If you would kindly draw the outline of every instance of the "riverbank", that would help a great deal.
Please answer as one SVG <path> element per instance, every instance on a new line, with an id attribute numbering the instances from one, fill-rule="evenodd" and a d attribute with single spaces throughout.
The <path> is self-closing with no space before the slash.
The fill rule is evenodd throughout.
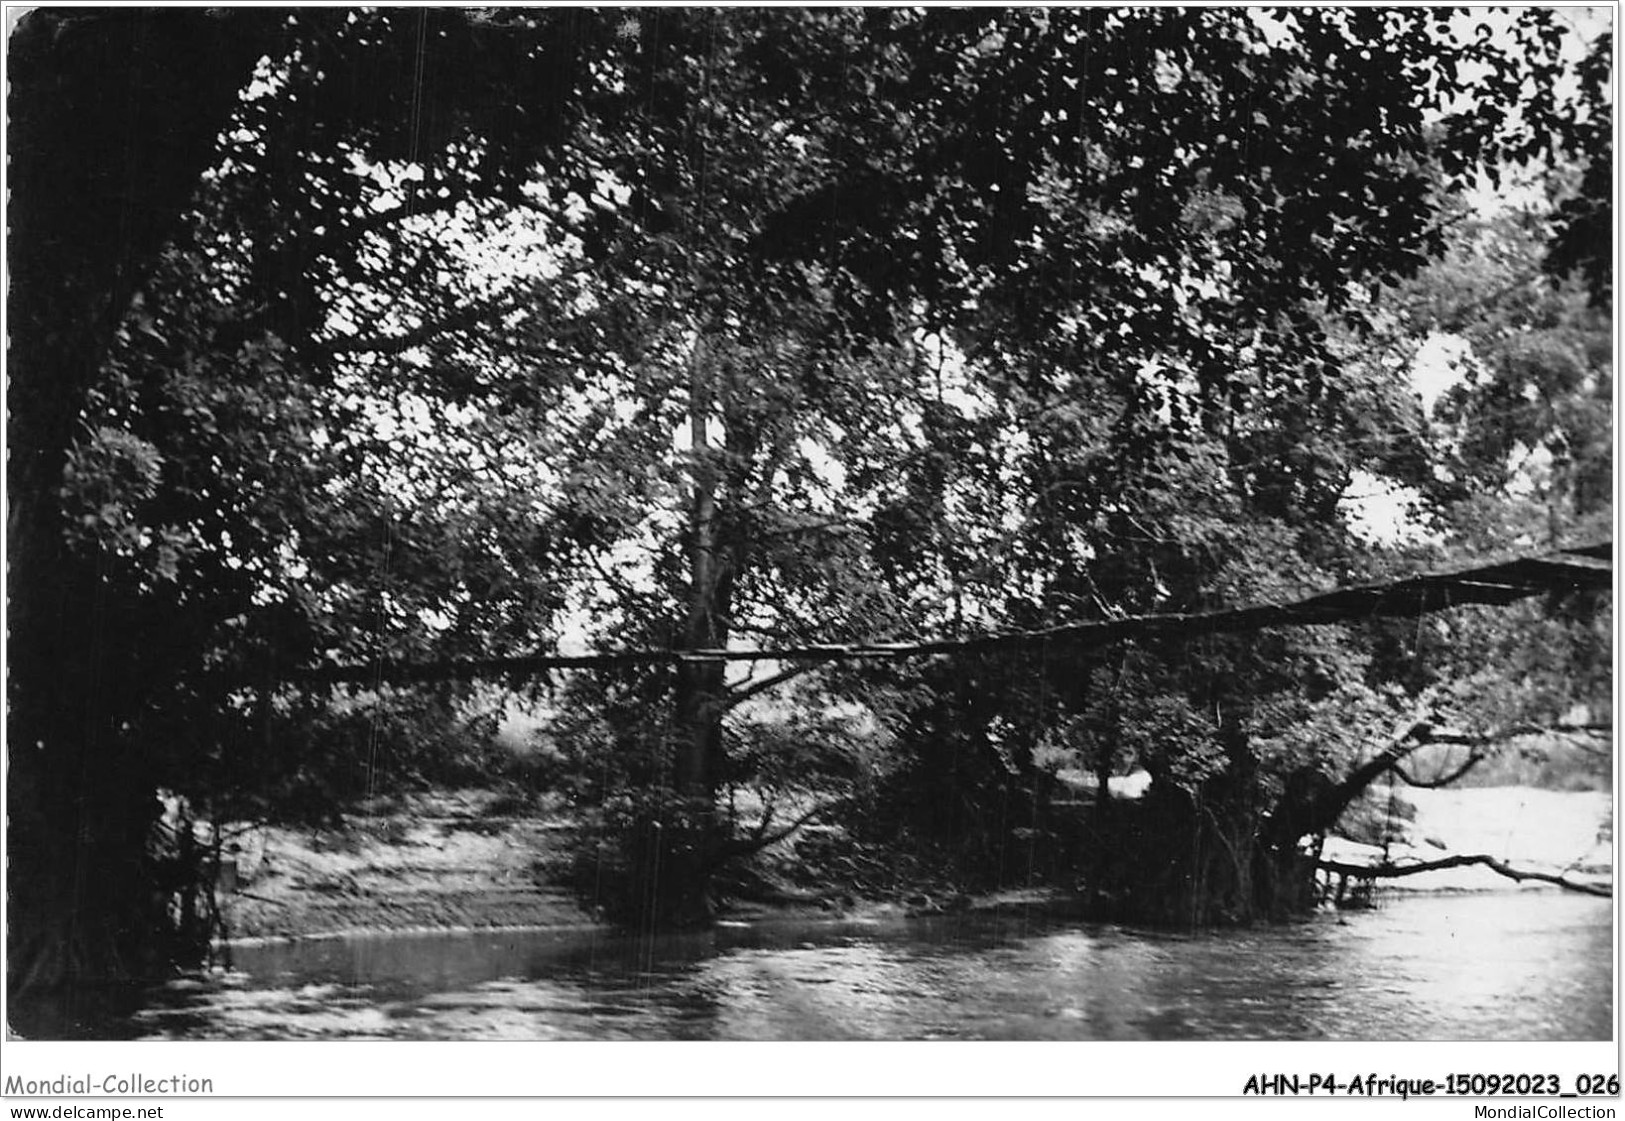
<path id="1" fill-rule="evenodd" d="M 576 930 L 606 925 L 600 913 L 561 884 L 577 830 L 566 807 L 485 790 L 446 790 L 379 799 L 346 816 L 343 825 L 324 828 L 260 826 L 243 831 L 219 896 L 228 941 L 236 945 L 356 934 L 431 931 Z M 784 842 L 745 867 L 734 866 L 720 879 L 726 907 L 718 919 L 737 922 L 767 919 L 838 918 L 871 921 L 950 912 L 1039 910 L 1062 915 L 1078 905 L 1066 892 L 1037 887 L 967 897 L 922 864 L 902 856 L 853 851 L 813 868 Z"/>
<path id="2" fill-rule="evenodd" d="M 601 925 L 601 917 L 555 880 L 567 857 L 574 827 L 562 807 L 488 791 L 434 791 L 375 801 L 333 828 L 257 827 L 242 834 L 234 865 L 222 882 L 221 903 L 229 939 L 236 942 L 417 930 L 576 929 Z M 1453 853 L 1486 853 L 1526 867 L 1581 870 L 1588 875 L 1612 878 L 1611 795 L 1605 792 L 1560 792 L 1521 787 L 1405 792 L 1418 811 L 1406 832 L 1417 859 L 1435 859 Z M 1065 909 L 1065 900 L 1048 890 L 1014 891 L 970 898 L 892 864 L 889 877 L 855 876 L 880 887 L 867 893 L 844 889 L 821 892 L 810 882 L 752 880 L 732 885 L 736 901 L 728 917 L 742 920 L 784 914 L 875 915 L 992 909 Z M 1404 891 L 1507 890 L 1515 884 L 1485 868 L 1459 868 L 1392 881 L 1385 886 Z"/>
<path id="3" fill-rule="evenodd" d="M 221 891 L 221 903 L 228 936 L 232 941 L 423 929 L 569 928 L 591 926 L 599 920 L 567 891 L 549 883 L 548 864 L 561 856 L 568 826 L 557 814 L 496 792 L 463 790 L 414 794 L 377 802 L 347 817 L 342 827 L 308 829 L 264 825 L 243 833 L 237 853 L 234 890 Z"/>

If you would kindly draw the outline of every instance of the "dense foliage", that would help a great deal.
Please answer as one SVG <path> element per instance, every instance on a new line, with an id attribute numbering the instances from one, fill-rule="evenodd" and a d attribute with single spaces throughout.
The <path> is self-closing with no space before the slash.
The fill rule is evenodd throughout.
<path id="1" fill-rule="evenodd" d="M 321 666 L 498 655 L 572 644 L 680 651 L 973 632 L 1280 599 L 1436 556 L 1533 540 L 1569 540 L 1610 520 L 1608 277 L 1587 243 L 1608 178 L 1605 41 L 1577 65 L 1553 12 L 1532 8 L 1492 29 L 1446 9 L 772 9 L 441 9 L 31 16 L 12 50 L 25 170 L 13 222 L 22 262 L 14 357 L 46 353 L 88 306 L 70 361 L 22 367 L 12 418 L 14 644 L 35 666 L 13 676 L 14 797 L 32 800 L 10 834 L 34 917 L 11 943 L 39 979 L 146 967 L 119 941 L 164 905 L 145 853 L 160 788 L 210 817 L 329 812 L 360 791 L 463 773 L 430 757 L 441 732 L 477 761 L 488 732 L 463 728 L 467 688 L 329 695 L 300 683 Z M 510 684 L 553 703 L 554 772 L 590 824 L 592 881 L 613 870 L 615 906 L 661 922 L 705 919 L 717 870 L 806 822 L 842 820 L 874 843 L 917 846 L 974 879 L 1079 875 L 1132 912 L 1178 921 L 1244 918 L 1298 902 L 1297 837 L 1328 826 L 1293 816 L 1295 792 L 1336 779 L 1415 698 L 1495 692 L 1507 709 L 1480 724 L 1554 717 L 1605 692 L 1606 614 L 1595 602 L 1531 606 L 1539 654 L 1491 614 L 1452 616 L 1425 659 L 1420 628 L 1265 633 L 1185 644 L 874 667 L 766 665 L 747 677 L 705 658 Z M 179 123 L 154 175 L 91 183 L 77 205 L 152 213 L 151 229 L 52 277 L 36 266 L 86 233 L 45 202 L 45 170 L 92 166 L 104 60 L 133 34 L 169 69 L 138 69 Z M 1414 493 L 1433 538 L 1407 550 L 1362 536 L 1347 499 L 1362 479 Z M 1466 219 L 1462 191 L 1517 162 L 1559 185 L 1533 218 Z M 1413 353 L 1434 334 L 1458 340 L 1477 370 L 1427 415 L 1406 382 Z M 1076 790 L 1138 768 L 1153 778 L 1143 813 L 1078 809 Z M 1566 670 L 1521 695 L 1486 684 L 1520 659 Z M 91 892 L 74 870 L 93 857 L 129 873 L 115 892 Z M 56 935 L 95 928 L 104 948 Z"/>

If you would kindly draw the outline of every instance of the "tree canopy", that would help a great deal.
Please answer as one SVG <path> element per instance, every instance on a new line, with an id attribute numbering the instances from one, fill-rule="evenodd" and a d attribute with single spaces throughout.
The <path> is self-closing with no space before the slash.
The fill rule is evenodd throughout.
<path id="1" fill-rule="evenodd" d="M 1608 216 L 1607 38 L 1578 54 L 1553 10 L 1528 8 L 1491 26 L 1446 9 L 287 9 L 32 12 L 12 37 L 12 513 L 12 740 L 29 810 L 10 827 L 38 918 L 12 945 L 61 946 L 40 977 L 121 957 L 55 937 L 88 909 L 112 943 L 150 906 L 152 795 L 159 786 L 216 807 L 322 764 L 273 742 L 332 703 L 308 683 L 356 668 L 478 659 L 492 665 L 570 643 L 678 652 L 1111 626 L 1124 617 L 1194 618 L 1386 575 L 1398 565 L 1509 546 L 1543 502 L 1549 546 L 1578 541 L 1609 517 L 1607 271 L 1592 234 Z M 572 752 L 613 755 L 615 783 L 594 788 L 633 854 L 658 834 L 661 918 L 704 918 L 719 862 L 779 832 L 733 812 L 734 789 L 801 784 L 840 800 L 964 756 L 953 799 L 1039 789 L 1046 757 L 1102 774 L 1139 760 L 1168 788 L 1249 807 L 1219 826 L 1231 847 L 1306 765 L 1301 729 L 1394 710 L 1423 690 L 1398 630 L 1375 632 L 1123 642 L 1105 660 L 978 660 L 909 677 L 893 667 L 779 665 L 742 678 L 714 659 L 682 657 L 563 679 Z M 1409 554 L 1362 538 L 1347 503 L 1361 477 L 1412 491 L 1438 535 Z M 1482 364 L 1428 416 L 1408 385 L 1408 354 L 1447 333 Z M 1520 164 L 1554 186 L 1538 218 L 1470 218 L 1464 194 Z M 132 870 L 118 898 L 88 898 L 71 870 L 93 859 Z M 1540 448 L 1551 466 L 1531 496 L 1512 457 Z M 1594 603 L 1565 622 L 1591 629 Z"/>

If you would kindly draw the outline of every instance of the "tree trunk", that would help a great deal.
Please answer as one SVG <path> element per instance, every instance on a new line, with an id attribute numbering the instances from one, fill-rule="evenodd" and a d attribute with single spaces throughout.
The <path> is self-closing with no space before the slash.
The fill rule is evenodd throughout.
<path id="1" fill-rule="evenodd" d="M 727 828 L 716 810 L 724 757 L 723 720 L 726 709 L 725 662 L 686 660 L 677 665 L 675 702 L 676 736 L 673 783 L 677 811 L 666 829 L 658 854 L 664 870 L 657 880 L 656 921 L 681 926 L 708 922 L 713 913 L 710 877 Z M 691 651 L 725 649 L 729 638 L 730 555 L 721 541 L 718 493 L 721 483 L 709 439 L 708 424 L 714 413 L 705 338 L 697 339 L 689 357 L 689 423 L 694 472 L 689 518 L 689 581 L 687 610 L 682 632 L 681 648 Z"/>
<path id="2" fill-rule="evenodd" d="M 68 555 L 60 499 L 63 471 L 89 393 L 121 320 L 157 254 L 173 233 L 255 61 L 272 46 L 281 18 L 276 12 L 176 11 L 36 11 L 23 16 L 10 37 L 10 317 L 8 417 L 8 691 L 10 912 L 8 983 L 15 992 L 147 975 L 165 963 L 163 901 L 145 859 L 156 785 L 138 751 L 122 750 L 115 621 L 105 617 L 94 559 Z"/>
<path id="3" fill-rule="evenodd" d="M 1105 730 L 1098 740 L 1095 773 L 1097 785 L 1093 819 L 1094 844 L 1091 849 L 1088 879 L 1091 905 L 1101 906 L 1104 891 L 1112 872 L 1109 866 L 1112 850 L 1109 843 L 1113 827 L 1109 782 L 1114 769 L 1115 749 L 1120 733 L 1119 711 L 1114 697 L 1110 702 L 1110 717 Z"/>
<path id="4" fill-rule="evenodd" d="M 682 638 L 684 650 L 723 649 L 728 639 L 724 605 L 718 602 L 724 559 L 719 550 L 717 487 L 720 483 L 709 445 L 708 423 L 712 412 L 704 340 L 699 339 L 691 352 L 689 419 L 694 474 L 689 523 L 689 582 L 687 611 Z M 716 794 L 716 755 L 720 745 L 722 662 L 681 662 L 678 675 L 678 720 L 680 737 L 675 772 L 676 789 L 684 798 L 705 799 Z"/>
<path id="5" fill-rule="evenodd" d="M 1265 826 L 1266 837 L 1276 848 L 1294 848 L 1301 837 L 1326 831 L 1335 825 L 1343 812 L 1372 784 L 1431 739 L 1432 727 L 1425 715 L 1426 706 L 1420 706 L 1399 728 L 1381 750 L 1338 783 L 1310 775 L 1294 777 Z"/>

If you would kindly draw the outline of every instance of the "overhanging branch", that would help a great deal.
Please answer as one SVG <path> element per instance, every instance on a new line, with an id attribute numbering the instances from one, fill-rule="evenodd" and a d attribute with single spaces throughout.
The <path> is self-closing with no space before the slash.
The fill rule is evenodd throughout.
<path id="1" fill-rule="evenodd" d="M 1322 859 L 1316 862 L 1317 868 L 1332 873 L 1367 879 L 1391 879 L 1452 868 L 1481 865 L 1515 881 L 1529 880 L 1554 884 L 1567 890 L 1604 897 L 1612 897 L 1611 886 L 1585 883 L 1568 879 L 1562 875 L 1515 868 L 1486 854 L 1452 856 L 1432 861 L 1401 865 L 1383 864 L 1368 866 Z"/>
<path id="2" fill-rule="evenodd" d="M 1467 757 L 1464 762 L 1447 775 L 1429 780 L 1421 780 L 1414 777 L 1397 760 L 1393 765 L 1393 770 L 1407 785 L 1421 789 L 1435 789 L 1447 786 L 1463 777 L 1487 757 L 1484 753 L 1473 752 Z"/>

